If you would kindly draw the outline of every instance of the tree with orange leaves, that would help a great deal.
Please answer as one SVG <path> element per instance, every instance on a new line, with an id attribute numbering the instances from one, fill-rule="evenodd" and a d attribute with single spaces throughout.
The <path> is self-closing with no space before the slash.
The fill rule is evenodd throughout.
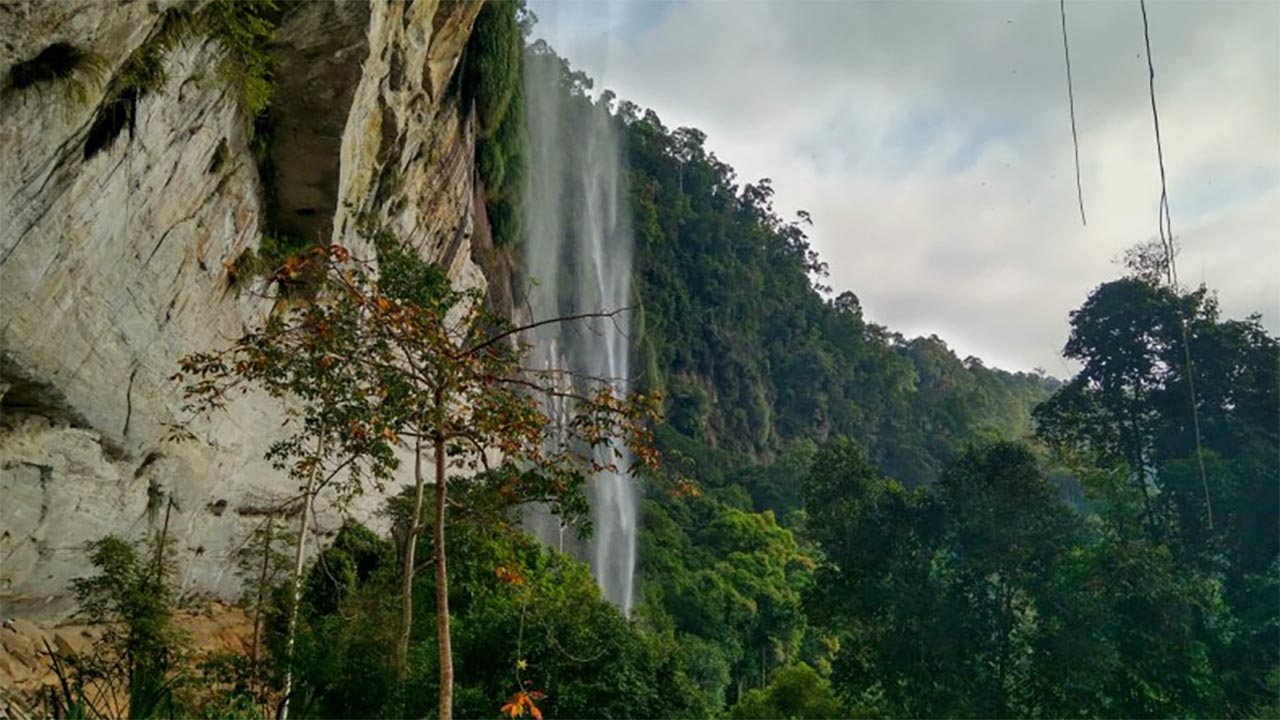
<path id="1" fill-rule="evenodd" d="M 627 309 L 540 320 L 518 328 L 486 309 L 481 293 L 454 291 L 442 271 L 406 249 L 386 233 L 371 233 L 377 263 L 355 259 L 342 247 L 318 248 L 278 269 L 280 285 L 295 277 L 308 277 L 315 290 L 310 300 L 295 302 L 224 351 L 191 355 L 182 364 L 193 411 L 221 408 L 231 390 L 255 386 L 293 403 L 297 432 L 272 448 L 271 457 L 305 481 L 306 500 L 333 481 L 341 498 L 361 491 L 364 477 L 383 484 L 397 468 L 396 451 L 409 450 L 413 460 L 414 500 L 402 557 L 402 619 L 395 657 L 397 672 L 404 678 L 411 634 L 416 540 L 422 529 L 428 462 L 434 471 L 434 562 L 440 670 L 439 718 L 451 718 L 453 673 L 450 633 L 446 539 L 449 473 L 484 473 L 501 481 L 511 503 L 545 500 L 559 509 L 581 507 L 582 487 L 592 474 L 616 468 L 627 447 L 637 462 L 654 468 L 659 461 L 647 425 L 658 416 L 661 399 L 653 395 L 619 395 L 607 380 L 525 367 L 522 333 L 537 326 L 611 316 Z M 543 410 L 545 397 L 569 398 L 574 411 L 569 418 L 555 418 Z M 513 706 L 536 714 L 531 696 Z"/>

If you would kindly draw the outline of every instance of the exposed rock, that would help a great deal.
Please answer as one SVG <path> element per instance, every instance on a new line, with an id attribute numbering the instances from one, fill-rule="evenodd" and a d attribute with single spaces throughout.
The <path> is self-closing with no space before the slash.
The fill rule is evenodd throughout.
<path id="1" fill-rule="evenodd" d="M 88 101 L 79 105 L 51 87 L 6 91 L 0 110 L 0 347 L 0 601 L 4 613 L 54 618 L 68 611 L 68 581 L 88 573 L 83 543 L 113 532 L 136 540 L 155 530 L 157 496 L 174 500 L 171 532 L 178 542 L 182 589 L 231 597 L 238 589 L 229 555 L 260 519 L 241 508 L 263 507 L 296 490 L 261 458 L 286 418 L 277 405 L 253 393 L 234 400 L 226 412 L 194 424 L 196 443 L 168 443 L 170 424 L 183 420 L 181 388 L 170 379 L 180 356 L 223 346 L 271 310 L 256 293 L 231 287 L 227 267 L 260 241 L 262 191 L 237 95 L 217 70 L 223 51 L 216 42 L 192 33 L 165 55 L 166 84 L 138 101 L 135 129 L 86 160 L 82 145 L 108 82 L 88 84 Z M 473 128 L 446 89 L 480 4 L 451 2 L 367 3 L 318 1 L 297 4 L 279 29 L 280 88 L 273 111 L 278 121 L 272 147 L 282 208 L 298 232 L 360 249 L 355 219 L 371 216 L 447 267 L 458 286 L 483 287 L 486 279 L 470 258 Z M 0 75 L 57 41 L 96 53 L 113 73 L 154 27 L 167 2 L 33 2 L 0 5 Z M 354 509 L 366 519 L 382 499 L 371 492 Z"/>
<path id="2" fill-rule="evenodd" d="M 483 184 L 477 181 L 473 193 L 473 206 L 474 228 L 471 241 L 471 250 L 473 262 L 480 267 L 489 284 L 486 300 L 491 310 L 503 317 L 518 323 L 531 322 L 522 308 L 517 307 L 516 292 L 517 273 L 509 254 L 498 249 L 494 242 L 485 204 Z"/>
<path id="3" fill-rule="evenodd" d="M 104 636 L 104 626 L 83 624 L 41 625 L 19 618 L 9 618 L 0 629 L 0 717 L 37 717 L 42 706 L 42 693 L 59 682 L 49 655 L 50 648 L 63 659 L 91 656 L 97 651 L 96 643 Z M 243 654 L 247 651 L 252 633 L 252 619 L 243 608 L 200 598 L 188 606 L 177 609 L 172 616 L 173 627 L 186 639 L 185 646 L 197 657 L 220 652 Z"/>

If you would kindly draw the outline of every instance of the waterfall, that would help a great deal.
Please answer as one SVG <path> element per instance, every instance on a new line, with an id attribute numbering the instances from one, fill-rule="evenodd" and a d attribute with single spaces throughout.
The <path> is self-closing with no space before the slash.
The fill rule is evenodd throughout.
<path id="1" fill-rule="evenodd" d="M 524 203 L 524 275 L 530 282 L 528 306 L 535 320 L 563 315 L 617 310 L 631 305 L 632 239 L 621 174 L 620 143 L 604 103 L 593 102 L 580 91 L 566 87 L 561 64 L 543 56 L 526 63 L 524 83 L 529 162 Z M 624 473 L 601 472 L 588 485 L 594 531 L 585 554 L 604 596 L 630 615 L 636 552 L 637 501 L 632 479 Z M 619 392 L 626 393 L 629 374 L 629 314 L 537 328 L 535 360 L 542 368 L 563 369 L 589 377 L 608 378 Z M 542 511 L 533 524 L 544 541 L 564 549 L 565 531 L 551 514 Z M 597 458 L 602 464 L 615 463 L 624 471 L 630 457 L 619 462 L 611 456 Z M 564 407 L 550 407 L 551 412 L 564 412 Z"/>

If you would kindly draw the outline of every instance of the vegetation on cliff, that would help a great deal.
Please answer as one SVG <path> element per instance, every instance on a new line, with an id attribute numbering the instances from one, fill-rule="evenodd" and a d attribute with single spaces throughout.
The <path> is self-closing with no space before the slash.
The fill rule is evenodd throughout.
<path id="1" fill-rule="evenodd" d="M 523 74 L 524 38 L 532 20 L 520 1 L 514 0 L 491 0 L 482 8 L 461 60 L 460 73 L 464 111 L 474 110 L 477 119 L 476 170 L 484 189 L 484 198 L 495 244 L 499 247 L 514 247 L 520 237 L 527 152 L 525 136 Z"/>
<path id="2" fill-rule="evenodd" d="M 219 42 L 226 54 L 222 66 L 223 75 L 235 87 L 249 127 L 269 103 L 271 91 L 271 62 L 267 47 L 279 15 L 279 10 L 274 0 L 216 0 L 196 12 L 187 4 L 176 5 L 164 11 L 146 40 L 132 52 L 111 79 L 85 141 L 84 156 L 87 160 L 109 146 L 126 128 L 132 138 L 137 120 L 138 104 L 144 97 L 161 89 L 167 76 L 164 65 L 167 54 L 186 39 L 201 33 Z"/>

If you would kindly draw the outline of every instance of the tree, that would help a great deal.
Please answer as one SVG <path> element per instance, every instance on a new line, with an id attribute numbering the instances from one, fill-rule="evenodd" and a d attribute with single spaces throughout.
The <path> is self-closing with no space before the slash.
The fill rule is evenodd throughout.
<path id="1" fill-rule="evenodd" d="M 236 572 L 241 577 L 244 601 L 251 605 L 252 633 L 249 647 L 248 670 L 249 689 L 261 699 L 268 697 L 263 680 L 262 663 L 263 631 L 271 593 L 281 582 L 282 576 L 287 575 L 290 565 L 289 548 L 296 548 L 296 541 L 287 530 L 277 527 L 277 516 L 273 513 L 268 513 L 261 524 L 252 529 L 242 545 L 235 552 Z"/>
<path id="2" fill-rule="evenodd" d="M 1188 630 L 1133 619 L 1124 628 L 1131 633 L 1146 632 L 1164 660 L 1198 656 L 1213 658 L 1213 666 L 1186 661 L 1176 673 L 1192 679 L 1216 671 L 1217 682 L 1161 690 L 1162 696 L 1129 696 L 1131 713 L 1167 712 L 1169 697 L 1179 698 L 1180 707 L 1204 706 L 1206 714 L 1247 714 L 1271 701 L 1269 673 L 1280 664 L 1280 626 L 1271 579 L 1280 555 L 1280 381 L 1276 362 L 1280 343 L 1262 327 L 1259 315 L 1239 320 L 1222 320 L 1214 295 L 1204 286 L 1187 292 L 1161 285 L 1162 257 L 1140 248 L 1129 263 L 1134 275 L 1100 285 L 1072 317 L 1072 334 L 1065 351 L 1083 364 L 1080 372 L 1034 412 L 1039 435 L 1077 476 L 1087 479 L 1123 477 L 1131 483 L 1131 495 L 1110 488 L 1095 499 L 1116 539 L 1097 563 L 1109 586 L 1133 586 L 1132 577 L 1164 596 L 1151 602 L 1163 616 L 1197 617 L 1187 606 L 1199 606 L 1214 622 L 1191 622 L 1192 638 L 1177 634 Z M 1096 600 L 1125 614 L 1123 602 Z M 1204 691 L 1211 687 L 1222 691 L 1221 698 L 1208 698 Z M 1146 538 L 1134 538 L 1132 526 L 1141 524 Z M 1124 512 L 1135 499 L 1142 512 Z M 1191 382 L 1195 382 L 1195 415 L 1192 411 Z M 1235 628 L 1228 634 L 1213 628 Z"/>
<path id="3" fill-rule="evenodd" d="M 1046 478 L 1035 455 L 1023 444 L 999 442 L 968 450 L 947 469 L 940 486 L 940 498 L 946 513 L 945 560 L 954 571 L 949 580 L 950 603 L 965 610 L 973 644 L 970 657 L 992 672 L 976 672 L 972 682 L 982 695 L 978 698 L 980 713 L 1003 717 L 1024 714 L 1029 706 L 1022 696 L 1027 676 L 1035 674 L 1027 659 L 1028 640 L 1038 629 L 1032 621 L 1049 580 L 1057 575 L 1064 557 L 1079 541 L 1076 520 Z"/>
<path id="4" fill-rule="evenodd" d="M 823 720 L 847 715 L 826 680 L 807 664 L 800 664 L 779 670 L 767 688 L 748 691 L 731 710 L 730 717 L 736 720 Z"/>
<path id="5" fill-rule="evenodd" d="M 1092 439 L 1095 449 L 1111 461 L 1124 460 L 1133 474 L 1133 481 L 1143 497 L 1147 530 L 1154 538 L 1162 533 L 1153 504 L 1150 484 L 1152 465 L 1153 424 L 1157 421 L 1153 399 L 1162 386 L 1177 325 L 1176 297 L 1170 290 L 1136 279 L 1124 279 L 1105 284 L 1093 292 L 1081 308 L 1071 313 L 1072 333 L 1064 349 L 1064 356 L 1084 362 L 1084 366 L 1063 395 L 1038 414 L 1047 421 L 1060 415 L 1062 406 L 1069 406 L 1071 410 L 1089 408 L 1093 414 L 1102 413 L 1106 420 Z"/>
<path id="6" fill-rule="evenodd" d="M 194 439 L 189 423 L 196 417 L 224 409 L 232 397 L 258 390 L 283 403 L 289 418 L 290 434 L 270 446 L 265 457 L 301 486 L 299 494 L 281 501 L 271 512 L 297 511 L 299 525 L 295 543 L 286 655 L 292 657 L 306 546 L 311 536 L 314 499 L 328 489 L 339 506 L 363 491 L 367 481 L 381 487 L 396 468 L 394 423 L 398 419 L 384 415 L 379 378 L 368 364 L 346 360 L 362 356 L 361 337 L 353 331 L 365 309 L 340 293 L 329 297 L 320 294 L 328 262 L 348 259 L 344 248 L 315 247 L 303 254 L 286 257 L 271 274 L 268 286 L 277 290 L 279 312 L 274 312 L 226 349 L 194 353 L 183 358 L 172 380 L 184 384 L 185 409 L 193 418 L 173 431 L 175 440 Z M 281 716 L 287 719 L 292 692 L 292 662 L 286 661 Z"/>
<path id="7" fill-rule="evenodd" d="M 808 604 L 815 622 L 843 632 L 833 674 L 839 694 L 852 706 L 873 714 L 921 716 L 1013 716 L 1029 714 L 1034 706 L 1022 689 L 1040 659 L 1029 654 L 1030 641 L 1039 631 L 1036 608 L 1069 549 L 1078 541 L 1077 522 L 1043 475 L 1035 456 L 1022 445 L 1000 442 L 972 448 L 948 465 L 937 488 L 909 491 L 879 474 L 854 442 L 838 438 L 820 451 L 804 487 L 808 530 L 821 545 L 831 566 L 821 568 Z"/>
<path id="8" fill-rule="evenodd" d="M 249 381 L 284 394 L 300 394 L 309 423 L 286 445 L 285 456 L 302 451 L 302 436 L 315 439 L 316 454 L 302 457 L 311 489 L 326 449 L 340 447 L 343 458 L 334 471 L 369 468 L 380 481 L 395 467 L 394 448 L 409 448 L 413 460 L 414 500 L 403 551 L 400 629 L 394 654 L 400 678 L 404 680 L 411 636 L 417 537 L 422 531 L 427 461 L 434 469 L 434 564 L 440 664 L 440 718 L 451 718 L 453 681 L 446 540 L 449 470 L 484 471 L 504 480 L 511 503 L 544 498 L 571 509 L 590 473 L 617 469 L 624 441 L 640 463 L 656 465 L 645 422 L 656 418 L 657 398 L 638 394 L 619 397 L 607 380 L 523 368 L 524 347 L 518 335 L 540 325 L 609 316 L 622 310 L 546 319 L 518 328 L 489 313 L 478 293 L 455 293 L 441 270 L 403 248 L 387 233 L 370 232 L 378 256 L 377 273 L 371 263 L 355 259 L 339 246 L 315 250 L 281 271 L 310 278 L 315 285 L 315 299 L 272 319 L 225 351 L 192 358 L 183 370 L 203 378 L 188 389 L 208 407 L 221 402 L 229 389 Z M 542 411 L 542 398 L 550 396 L 572 400 L 573 416 L 563 421 Z"/>
<path id="9" fill-rule="evenodd" d="M 111 535 L 92 543 L 90 561 L 97 573 L 91 577 L 73 579 L 73 587 L 84 621 L 102 625 L 104 632 L 87 658 L 67 658 L 76 669 L 77 697 L 71 697 L 66 678 L 62 678 L 69 712 L 75 703 L 83 713 L 119 714 L 127 712 L 133 717 L 174 714 L 174 683 L 171 674 L 179 665 L 179 651 L 185 637 L 173 626 L 171 616 L 174 593 L 170 583 L 171 563 L 164 559 L 163 547 L 165 540 L 158 538 L 152 549 L 154 558 L 141 557 L 134 546 L 120 537 Z M 89 695 L 82 691 L 92 685 L 97 685 L 97 694 Z"/>

